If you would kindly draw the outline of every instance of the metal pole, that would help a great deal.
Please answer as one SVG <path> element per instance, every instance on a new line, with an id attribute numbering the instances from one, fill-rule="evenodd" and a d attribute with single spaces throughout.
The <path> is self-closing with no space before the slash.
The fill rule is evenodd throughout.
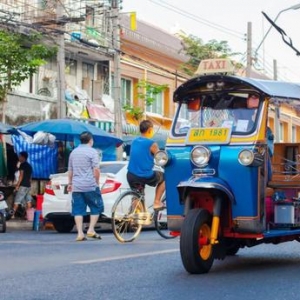
<path id="1" fill-rule="evenodd" d="M 64 34 L 61 34 L 58 38 L 58 51 L 57 55 L 58 73 L 58 90 L 57 95 L 58 103 L 57 114 L 58 118 L 64 118 L 66 115 L 65 89 L 65 49 Z M 61 19 L 63 15 L 63 10 L 62 6 L 61 1 L 57 1 L 57 22 L 59 25 Z M 64 25 L 61 25 L 61 30 L 64 31 Z"/>
<path id="2" fill-rule="evenodd" d="M 247 24 L 247 62 L 246 73 L 246 77 L 250 77 L 251 76 L 252 60 L 252 24 L 253 23 L 249 22 Z"/>
<path id="3" fill-rule="evenodd" d="M 275 58 L 273 61 L 273 78 L 276 82 L 278 78 L 278 74 L 277 61 Z"/>
<path id="4" fill-rule="evenodd" d="M 121 97 L 121 85 L 120 62 L 120 30 L 119 13 L 119 9 L 118 0 L 112 0 L 113 24 L 113 38 L 114 58 L 114 92 L 113 96 L 114 100 L 114 119 L 115 125 L 114 123 L 115 133 L 116 137 L 122 139 L 122 122 Z M 122 160 L 123 154 L 123 148 L 118 146 L 117 151 L 117 160 Z"/>

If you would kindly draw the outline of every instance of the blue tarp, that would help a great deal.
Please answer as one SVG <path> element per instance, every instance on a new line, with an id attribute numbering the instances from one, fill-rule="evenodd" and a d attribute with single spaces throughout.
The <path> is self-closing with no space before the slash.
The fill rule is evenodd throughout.
<path id="1" fill-rule="evenodd" d="M 31 165 L 33 169 L 33 179 L 48 179 L 51 174 L 57 173 L 58 163 L 58 148 L 56 143 L 55 146 L 51 147 L 44 145 L 39 145 L 26 142 L 22 136 L 18 136 L 12 135 L 12 140 L 16 153 L 18 154 L 22 151 L 28 152 L 28 161 Z"/>

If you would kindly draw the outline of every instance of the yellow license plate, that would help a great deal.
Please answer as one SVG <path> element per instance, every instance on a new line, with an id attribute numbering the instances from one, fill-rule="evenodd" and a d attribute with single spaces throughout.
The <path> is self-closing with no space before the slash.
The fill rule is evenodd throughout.
<path id="1" fill-rule="evenodd" d="M 197 143 L 204 144 L 224 144 L 229 143 L 230 138 L 231 134 L 231 128 L 218 128 L 214 127 L 212 128 L 191 128 L 189 131 L 188 136 L 187 134 L 186 144 L 193 144 Z"/>

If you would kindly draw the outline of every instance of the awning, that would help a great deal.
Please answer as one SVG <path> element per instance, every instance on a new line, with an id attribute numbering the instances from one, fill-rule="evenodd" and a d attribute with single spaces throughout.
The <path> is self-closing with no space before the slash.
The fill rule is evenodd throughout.
<path id="1" fill-rule="evenodd" d="M 114 122 L 108 121 L 96 120 L 84 119 L 79 120 L 86 123 L 89 123 L 108 132 L 113 133 L 114 133 Z M 138 126 L 131 124 L 123 124 L 122 127 L 122 133 L 125 134 L 131 134 L 135 135 L 139 133 L 139 131 Z"/>

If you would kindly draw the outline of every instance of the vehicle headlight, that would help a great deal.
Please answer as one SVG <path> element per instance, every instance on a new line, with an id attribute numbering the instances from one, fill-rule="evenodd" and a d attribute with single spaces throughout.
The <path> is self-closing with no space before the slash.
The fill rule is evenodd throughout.
<path id="1" fill-rule="evenodd" d="M 238 160 L 241 165 L 248 166 L 252 164 L 254 160 L 254 155 L 253 151 L 249 150 L 243 150 L 239 153 L 238 158 Z"/>
<path id="2" fill-rule="evenodd" d="M 206 166 L 210 158 L 211 152 L 208 148 L 201 146 L 198 146 L 194 147 L 191 153 L 191 159 L 192 163 L 199 167 L 203 167 Z"/>
<path id="3" fill-rule="evenodd" d="M 161 150 L 157 152 L 156 152 L 154 156 L 154 160 L 156 165 L 162 167 L 166 165 L 169 159 L 169 158 L 166 152 L 162 150 Z"/>

